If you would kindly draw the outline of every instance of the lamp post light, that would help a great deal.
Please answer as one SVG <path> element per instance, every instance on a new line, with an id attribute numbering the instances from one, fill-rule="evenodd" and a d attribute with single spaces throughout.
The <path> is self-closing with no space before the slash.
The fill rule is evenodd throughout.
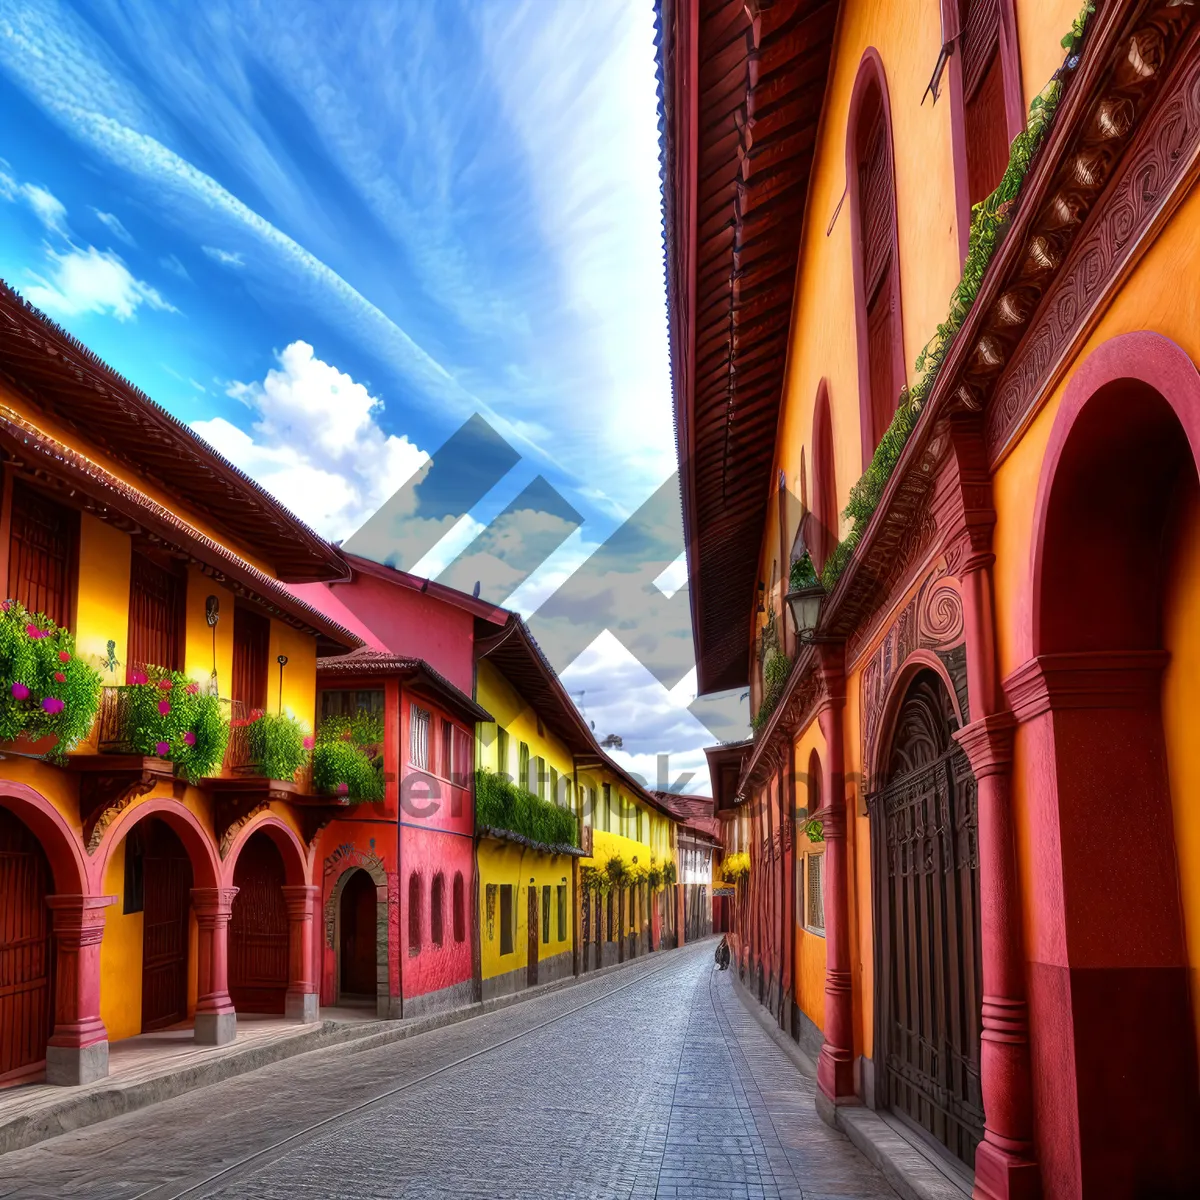
<path id="1" fill-rule="evenodd" d="M 283 680 L 284 669 L 289 660 L 287 655 L 281 654 L 277 656 L 277 662 L 279 666 L 279 697 L 278 710 L 281 715 L 282 712 Z"/>
<path id="2" fill-rule="evenodd" d="M 791 614 L 797 638 L 801 643 L 810 643 L 820 640 L 815 632 L 819 620 L 822 603 L 826 594 L 823 586 L 819 582 L 786 594 L 786 598 Z"/>

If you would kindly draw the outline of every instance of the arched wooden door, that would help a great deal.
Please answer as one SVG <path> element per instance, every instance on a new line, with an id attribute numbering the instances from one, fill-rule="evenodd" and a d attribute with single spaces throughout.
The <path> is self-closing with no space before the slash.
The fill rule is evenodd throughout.
<path id="1" fill-rule="evenodd" d="M 981 979 L 976 783 L 965 753 L 951 736 L 957 724 L 949 694 L 936 673 L 926 670 L 914 676 L 898 713 L 883 789 L 870 797 L 876 914 L 876 1077 L 881 1101 L 899 1115 L 929 1133 L 958 1158 L 973 1166 L 975 1150 L 984 1130 L 980 1085 Z"/>
<path id="2" fill-rule="evenodd" d="M 45 902 L 51 879 L 49 866 L 37 838 L 16 816 L 0 806 L 0 1087 L 37 1071 L 44 1060 L 52 1018 L 53 992 L 52 984 L 53 956 L 50 915 Z"/>
<path id="3" fill-rule="evenodd" d="M 284 1014 L 288 981 L 289 921 L 283 887 L 286 881 L 286 870 L 279 849 L 267 834 L 259 832 L 251 836 L 242 849 L 235 867 L 234 884 L 239 890 L 233 901 L 228 937 L 229 957 L 229 992 L 238 1012 Z"/>
<path id="4" fill-rule="evenodd" d="M 143 863 L 143 944 L 142 1031 L 150 1031 L 183 1022 L 187 1016 L 187 995 L 190 895 L 193 879 L 191 862 L 180 840 L 165 822 L 152 817 L 130 831 L 129 837 L 140 837 Z"/>
<path id="5" fill-rule="evenodd" d="M 339 911 L 340 951 L 339 1000 L 375 1002 L 377 993 L 377 899 L 375 882 L 366 871 L 356 868 L 342 890 Z"/>

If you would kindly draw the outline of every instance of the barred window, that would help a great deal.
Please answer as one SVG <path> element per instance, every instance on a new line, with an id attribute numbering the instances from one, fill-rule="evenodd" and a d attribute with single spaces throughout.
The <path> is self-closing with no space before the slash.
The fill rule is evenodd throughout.
<path id="1" fill-rule="evenodd" d="M 430 712 L 412 704 L 410 723 L 410 764 L 418 769 L 429 770 L 429 748 Z"/>
<path id="2" fill-rule="evenodd" d="M 823 897 L 823 854 L 813 854 L 806 857 L 807 869 L 806 910 L 806 927 L 816 933 L 824 935 L 825 929 Z"/>
<path id="3" fill-rule="evenodd" d="M 557 888 L 556 898 L 557 902 L 557 938 L 560 942 L 566 940 L 567 932 L 567 888 L 565 884 L 559 884 Z"/>
<path id="4" fill-rule="evenodd" d="M 550 927 L 551 915 L 550 911 L 551 889 L 550 885 L 543 885 L 542 892 L 542 943 L 547 945 L 550 941 Z"/>

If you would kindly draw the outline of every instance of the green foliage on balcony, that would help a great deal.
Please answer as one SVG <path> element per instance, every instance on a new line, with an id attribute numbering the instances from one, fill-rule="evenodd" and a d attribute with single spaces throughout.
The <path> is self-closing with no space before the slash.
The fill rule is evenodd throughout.
<path id="1" fill-rule="evenodd" d="M 246 726 L 249 760 L 257 775 L 264 778 L 282 781 L 293 781 L 296 773 L 307 759 L 312 743 L 300 721 L 288 714 L 271 714 L 254 709 Z"/>
<path id="2" fill-rule="evenodd" d="M 41 614 L 32 614 L 21 604 L 10 599 L 0 604 L 0 741 L 13 741 L 23 733 L 32 742 L 51 735 L 58 739 L 53 753 L 58 756 L 75 747 L 90 732 L 98 710 L 102 685 L 101 676 L 78 656 L 72 635 Z"/>
<path id="3" fill-rule="evenodd" d="M 382 716 L 360 711 L 352 717 L 340 716 L 326 718 L 318 729 L 312 754 L 313 786 L 318 793 L 345 797 L 352 802 L 369 802 L 382 800 L 385 792 L 382 749 L 383 735 Z"/>
<path id="4" fill-rule="evenodd" d="M 574 812 L 542 799 L 504 776 L 487 769 L 479 769 L 475 776 L 476 793 L 475 798 L 477 826 L 509 831 L 540 845 L 578 847 L 578 831 Z"/>
<path id="5" fill-rule="evenodd" d="M 119 689 L 120 739 L 135 753 L 159 757 L 173 763 L 178 774 L 193 782 L 217 772 L 223 760 L 229 737 L 229 724 L 218 697 L 201 691 L 200 686 L 183 674 L 152 666 L 135 673 L 130 684 Z"/>

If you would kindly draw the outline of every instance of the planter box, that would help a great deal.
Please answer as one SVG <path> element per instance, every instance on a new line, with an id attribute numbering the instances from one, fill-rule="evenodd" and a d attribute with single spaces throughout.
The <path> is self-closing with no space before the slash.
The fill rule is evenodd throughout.
<path id="1" fill-rule="evenodd" d="M 13 754 L 27 757 L 44 758 L 58 747 L 58 735 L 49 734 L 35 740 L 29 738 L 23 733 L 14 740 L 7 742 L 0 742 L 0 754 Z"/>

